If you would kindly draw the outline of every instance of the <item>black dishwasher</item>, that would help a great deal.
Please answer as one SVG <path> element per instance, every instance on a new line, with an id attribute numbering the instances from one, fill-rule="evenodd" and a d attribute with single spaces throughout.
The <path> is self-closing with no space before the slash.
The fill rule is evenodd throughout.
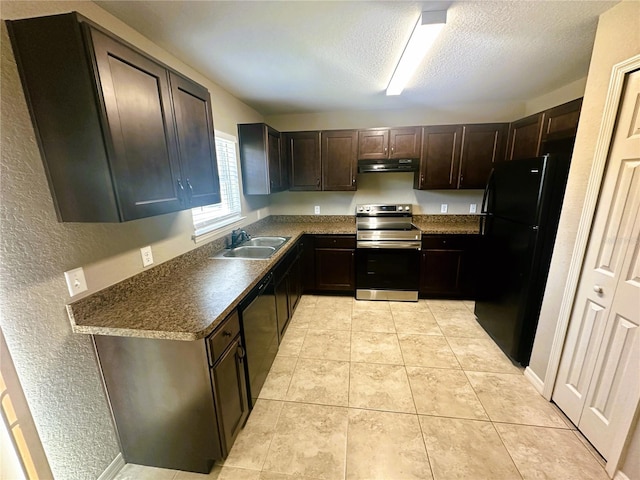
<path id="1" fill-rule="evenodd" d="M 269 274 L 247 296 L 240 304 L 240 311 L 246 355 L 247 380 L 251 405 L 253 407 L 277 353 L 278 347 L 278 333 L 273 275 Z"/>

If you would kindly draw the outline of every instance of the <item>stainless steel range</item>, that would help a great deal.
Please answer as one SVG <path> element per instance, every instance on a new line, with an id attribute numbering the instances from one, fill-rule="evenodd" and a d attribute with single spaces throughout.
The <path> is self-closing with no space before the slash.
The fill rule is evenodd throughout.
<path id="1" fill-rule="evenodd" d="M 417 301 L 420 272 L 421 231 L 412 224 L 412 206 L 407 204 L 365 204 L 356 206 L 357 243 L 356 258 L 356 300 L 380 300 Z"/>

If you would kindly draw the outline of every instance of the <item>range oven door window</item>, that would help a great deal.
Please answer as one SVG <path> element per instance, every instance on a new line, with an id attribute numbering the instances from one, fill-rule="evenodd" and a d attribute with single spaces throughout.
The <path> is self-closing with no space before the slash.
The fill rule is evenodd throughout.
<path id="1" fill-rule="evenodd" d="M 420 268 L 420 251 L 415 249 L 389 249 L 361 248 L 356 250 L 356 289 L 385 290 L 396 290 L 417 291 L 419 286 Z"/>

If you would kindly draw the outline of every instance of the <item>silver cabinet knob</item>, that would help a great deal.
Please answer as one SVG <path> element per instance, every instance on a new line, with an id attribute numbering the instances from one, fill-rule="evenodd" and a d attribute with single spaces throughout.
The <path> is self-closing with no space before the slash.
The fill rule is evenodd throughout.
<path id="1" fill-rule="evenodd" d="M 603 294 L 604 291 L 602 286 L 596 285 L 594 285 L 593 289 L 595 293 L 599 294 Z"/>

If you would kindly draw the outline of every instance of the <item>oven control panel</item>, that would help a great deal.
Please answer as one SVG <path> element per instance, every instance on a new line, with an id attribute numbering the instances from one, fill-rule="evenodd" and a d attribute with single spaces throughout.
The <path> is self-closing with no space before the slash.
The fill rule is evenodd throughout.
<path id="1" fill-rule="evenodd" d="M 408 204 L 361 204 L 356 206 L 356 215 L 360 214 L 369 215 L 394 215 L 403 216 L 412 214 L 412 205 Z"/>

